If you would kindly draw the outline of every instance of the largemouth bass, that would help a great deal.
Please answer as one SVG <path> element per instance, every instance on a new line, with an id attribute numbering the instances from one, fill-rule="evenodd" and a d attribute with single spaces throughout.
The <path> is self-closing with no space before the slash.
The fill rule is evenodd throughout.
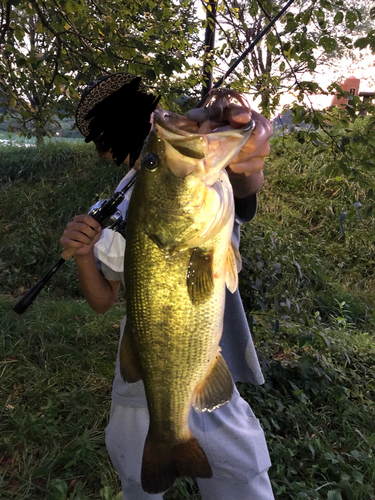
<path id="1" fill-rule="evenodd" d="M 150 418 L 149 430 L 144 449 L 141 476 L 143 490 L 149 493 L 159 493 L 169 488 L 178 476 L 211 478 L 212 471 L 204 451 L 188 429 L 188 418 L 192 404 L 196 411 L 212 411 L 229 401 L 233 392 L 233 379 L 220 352 L 219 343 L 222 332 L 226 285 L 233 293 L 237 286 L 238 253 L 230 243 L 234 219 L 234 206 L 232 188 L 225 168 L 238 153 L 251 135 L 253 121 L 236 131 L 228 126 L 203 135 L 189 131 L 189 121 L 185 118 L 158 108 L 154 114 L 153 128 L 142 151 L 140 172 L 129 204 L 125 261 L 125 277 L 127 320 L 120 350 L 121 373 L 125 382 L 134 382 L 143 379 Z"/>

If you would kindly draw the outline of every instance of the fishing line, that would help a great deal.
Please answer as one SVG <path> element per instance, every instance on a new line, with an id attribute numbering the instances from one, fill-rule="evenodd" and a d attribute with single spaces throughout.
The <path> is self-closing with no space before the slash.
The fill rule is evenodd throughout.
<path id="1" fill-rule="evenodd" d="M 262 39 L 263 37 L 267 35 L 274 25 L 284 14 L 287 10 L 296 0 L 289 0 L 285 5 L 279 12 L 259 34 L 255 38 L 249 46 L 241 55 L 230 67 L 227 71 L 214 85 L 211 90 L 213 90 L 221 86 L 224 81 L 235 69 L 255 48 Z M 199 108 L 203 106 L 209 94 L 209 91 L 200 101 L 195 107 L 194 109 Z"/>

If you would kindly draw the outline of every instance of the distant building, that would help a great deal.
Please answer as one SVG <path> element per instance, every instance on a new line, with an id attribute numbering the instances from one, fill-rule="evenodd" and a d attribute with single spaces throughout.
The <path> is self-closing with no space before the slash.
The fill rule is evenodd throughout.
<path id="1" fill-rule="evenodd" d="M 370 101 L 370 103 L 375 96 L 375 92 L 363 91 L 365 92 L 359 92 L 359 97 L 362 97 L 363 102 Z"/>
<path id="2" fill-rule="evenodd" d="M 348 92 L 354 96 L 358 96 L 359 94 L 360 79 L 359 79 L 354 76 L 349 76 L 343 83 L 339 84 L 343 91 Z M 347 98 L 341 97 L 340 99 L 336 93 L 332 99 L 331 106 L 344 106 L 348 104 L 351 97 Z"/>

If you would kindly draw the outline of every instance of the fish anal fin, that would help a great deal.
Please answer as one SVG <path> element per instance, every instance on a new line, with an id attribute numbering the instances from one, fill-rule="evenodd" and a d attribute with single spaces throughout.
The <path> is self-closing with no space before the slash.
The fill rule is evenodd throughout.
<path id="1" fill-rule="evenodd" d="M 127 321 L 125 328 L 120 347 L 119 358 L 120 356 L 120 372 L 122 377 L 125 382 L 132 383 L 139 381 L 141 377 L 139 370 L 137 359 L 134 356 L 130 341 L 130 326 Z"/>
<path id="2" fill-rule="evenodd" d="M 232 241 L 228 249 L 227 257 L 226 262 L 226 285 L 230 292 L 234 293 L 238 286 L 238 273 L 241 269 L 242 265 L 241 257 L 239 252 L 237 248 Z"/>
<path id="3" fill-rule="evenodd" d="M 214 286 L 213 275 L 213 251 L 206 252 L 198 247 L 193 249 L 187 271 L 187 285 L 189 296 L 193 304 L 197 305 L 204 302 L 210 298 L 212 294 Z"/>
<path id="4" fill-rule="evenodd" d="M 206 376 L 203 381 L 199 384 L 195 390 L 193 404 L 194 409 L 199 412 L 212 411 L 229 402 L 233 394 L 234 385 L 232 377 L 228 367 L 222 355 L 218 351 L 211 369 Z"/>
<path id="5" fill-rule="evenodd" d="M 212 477 L 212 470 L 204 452 L 197 440 L 190 433 L 190 438 L 183 442 L 171 446 L 171 444 L 162 442 L 149 431 L 146 439 L 143 456 L 141 474 L 141 483 L 144 491 L 151 494 L 155 494 L 163 492 L 172 486 L 176 478 L 180 476 L 197 477 L 208 478 Z"/>

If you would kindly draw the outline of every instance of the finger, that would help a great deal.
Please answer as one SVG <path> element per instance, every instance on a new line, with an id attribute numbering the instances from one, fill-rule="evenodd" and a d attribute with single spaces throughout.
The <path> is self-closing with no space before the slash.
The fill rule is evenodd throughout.
<path id="1" fill-rule="evenodd" d="M 263 169 L 264 163 L 264 158 L 254 158 L 250 161 L 235 163 L 236 164 L 231 163 L 230 167 L 231 171 L 232 172 L 236 174 L 244 174 L 248 176 Z"/>
<path id="2" fill-rule="evenodd" d="M 273 130 L 271 123 L 264 117 L 257 112 L 253 112 L 253 118 L 255 122 L 255 128 L 246 144 L 242 148 L 241 152 L 248 154 L 250 157 L 251 155 L 258 156 L 267 156 L 269 153 L 269 146 L 268 139 L 272 136 Z"/>
<path id="3" fill-rule="evenodd" d="M 231 103 L 225 111 L 224 116 L 233 128 L 239 128 L 244 126 L 249 123 L 252 117 L 252 112 L 249 110 L 240 106 Z"/>
<path id="4" fill-rule="evenodd" d="M 246 154 L 249 158 L 259 156 L 269 156 L 270 148 L 269 144 L 268 139 L 263 136 L 263 134 L 259 134 L 259 132 L 254 132 L 253 134 L 247 142 L 241 149 L 241 154 Z"/>
<path id="5" fill-rule="evenodd" d="M 91 244 L 96 234 L 95 234 L 91 237 L 90 237 L 83 233 L 83 232 L 70 229 L 66 229 L 63 234 L 66 239 L 72 241 L 79 242 L 84 244 L 87 245 Z"/>
<path id="6" fill-rule="evenodd" d="M 76 215 L 73 219 L 74 222 L 81 222 L 86 224 L 91 227 L 95 230 L 97 230 L 101 229 L 101 227 L 98 221 L 97 222 L 94 218 L 87 214 L 83 214 L 81 215 Z"/>
<path id="7" fill-rule="evenodd" d="M 213 131 L 211 130 L 214 128 L 216 128 L 217 124 L 214 124 L 213 126 L 212 122 L 208 121 L 206 121 L 202 123 L 198 130 L 198 133 L 203 134 L 209 133 Z"/>
<path id="8" fill-rule="evenodd" d="M 253 142 L 248 141 L 248 143 L 244 145 L 242 149 L 235 158 L 232 163 L 244 162 L 253 158 L 260 157 L 265 157 L 269 155 L 270 151 L 270 146 L 268 140 L 263 142 L 259 144 L 256 138 Z"/>
<path id="9" fill-rule="evenodd" d="M 73 231 L 81 233 L 85 235 L 89 238 L 94 238 L 97 234 L 101 232 L 101 227 L 97 230 L 94 229 L 90 226 L 85 223 L 83 223 L 72 221 L 74 222 L 70 222 L 67 226 L 66 231 Z"/>
<path id="10" fill-rule="evenodd" d="M 265 117 L 259 113 L 255 111 L 252 111 L 252 119 L 254 120 L 256 127 L 255 125 L 255 130 L 259 129 L 258 130 L 260 140 L 267 140 L 272 136 L 273 132 L 273 127 L 270 121 Z"/>
<path id="11" fill-rule="evenodd" d="M 194 109 L 190 110 L 187 114 L 188 119 L 198 123 L 201 123 L 209 119 L 209 112 L 207 108 L 196 108 L 198 109 Z"/>
<path id="12" fill-rule="evenodd" d="M 70 239 L 63 235 L 60 239 L 59 241 L 63 248 L 65 249 L 74 248 L 76 251 L 84 245 L 82 242 Z"/>
<path id="13" fill-rule="evenodd" d="M 83 245 L 82 243 L 77 241 L 71 240 L 63 236 L 60 240 L 60 244 L 62 245 L 64 249 L 62 253 L 61 252 L 61 257 L 66 261 L 70 259 Z"/>

